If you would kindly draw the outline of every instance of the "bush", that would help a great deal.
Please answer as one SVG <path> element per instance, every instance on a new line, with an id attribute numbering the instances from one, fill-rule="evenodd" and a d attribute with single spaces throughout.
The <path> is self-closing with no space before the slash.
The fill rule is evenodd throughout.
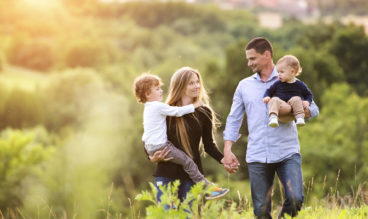
<path id="1" fill-rule="evenodd" d="M 56 130 L 68 126 L 74 127 L 79 124 L 93 104 L 93 99 L 103 88 L 103 83 L 101 78 L 93 71 L 85 69 L 77 69 L 63 72 L 50 78 L 50 81 L 45 89 L 43 93 L 42 100 L 45 107 L 45 125 L 47 129 Z"/>
<path id="2" fill-rule="evenodd" d="M 10 127 L 15 128 L 24 128 L 31 127 L 42 124 L 43 122 L 44 109 L 41 104 L 41 100 L 39 96 L 34 92 L 30 91 L 26 91 L 19 89 L 13 89 L 9 94 L 6 100 L 0 106 L 3 104 L 4 105 L 0 110 L 0 116 L 2 123 L 0 124 L 0 128 Z"/>
<path id="3" fill-rule="evenodd" d="M 226 208 L 225 199 L 206 201 L 205 202 L 204 195 L 210 191 L 203 188 L 203 184 L 199 183 L 193 186 L 191 190 L 187 193 L 187 197 L 181 204 L 177 194 L 180 183 L 178 180 L 166 188 L 162 186 L 160 188 L 163 192 L 161 198 L 161 202 L 157 202 L 156 199 L 157 190 L 154 185 L 150 182 L 151 192 L 144 191 L 136 196 L 136 200 L 143 201 L 150 201 L 153 205 L 146 207 L 146 218 L 251 218 L 253 215 L 252 211 L 240 213 L 236 212 L 236 203 L 234 202 Z"/>
<path id="4" fill-rule="evenodd" d="M 20 131 L 7 130 L 1 133 L 0 144 L 0 158 L 1 162 L 0 167 L 0 210 L 4 212 L 4 210 L 21 206 L 24 197 L 27 190 L 22 183 L 27 177 L 32 175 L 34 168 L 48 157 L 49 157 L 52 149 L 50 148 L 46 149 L 43 145 L 34 141 L 34 136 L 30 134 L 25 134 Z"/>

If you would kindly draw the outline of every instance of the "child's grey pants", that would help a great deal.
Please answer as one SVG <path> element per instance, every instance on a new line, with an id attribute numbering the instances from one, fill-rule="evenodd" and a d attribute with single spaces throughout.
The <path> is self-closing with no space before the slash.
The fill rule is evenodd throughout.
<path id="1" fill-rule="evenodd" d="M 181 165 L 186 173 L 187 173 L 192 180 L 193 182 L 197 183 L 202 181 L 206 183 L 204 184 L 210 184 L 207 180 L 199 170 L 197 166 L 194 162 L 186 153 L 181 150 L 177 148 L 169 141 L 167 141 L 167 143 L 159 145 L 145 145 L 146 150 L 149 155 L 153 155 L 156 151 L 161 150 L 163 150 L 166 146 L 169 151 L 170 151 L 166 157 L 169 158 L 173 158 L 170 162 Z"/>

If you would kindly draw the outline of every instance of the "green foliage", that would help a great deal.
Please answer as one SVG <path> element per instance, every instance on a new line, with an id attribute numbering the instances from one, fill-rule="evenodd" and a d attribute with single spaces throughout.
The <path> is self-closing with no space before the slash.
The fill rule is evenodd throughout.
<path id="1" fill-rule="evenodd" d="M 7 127 L 11 127 L 16 129 L 32 127 L 43 123 L 44 109 L 42 106 L 41 97 L 36 93 L 19 89 L 14 89 L 8 93 L 4 91 L 4 101 L 0 110 L 0 116 L 2 123 L 0 127 L 4 128 Z"/>
<path id="2" fill-rule="evenodd" d="M 274 61 L 288 53 L 294 54 L 300 59 L 303 69 L 300 79 L 306 82 L 313 93 L 321 111 L 321 116 L 299 132 L 301 137 L 305 186 L 311 200 L 314 195 L 322 196 L 333 191 L 335 196 L 358 192 L 359 188 L 365 191 L 364 182 L 367 177 L 366 130 L 366 99 L 362 97 L 367 95 L 367 72 L 365 56 L 367 37 L 359 27 L 337 23 L 326 24 L 322 22 L 307 25 L 297 20 L 286 20 L 283 27 L 276 31 L 260 28 L 255 14 L 242 10 L 222 10 L 216 7 L 170 1 L 166 2 L 154 1 L 105 4 L 96 0 L 71 0 L 49 1 L 43 5 L 33 4 L 17 1 L 1 0 L 0 5 L 0 48 L 7 65 L 1 71 L 0 128 L 30 128 L 41 125 L 40 129 L 28 131 L 37 136 L 33 140 L 49 146 L 57 138 L 56 153 L 45 169 L 32 178 L 32 192 L 20 197 L 17 203 L 25 203 L 21 210 L 30 218 L 49 217 L 50 211 L 59 217 L 110 217 L 121 214 L 129 215 L 129 198 L 133 198 L 138 190 L 147 188 L 144 182 L 151 179 L 154 166 L 144 154 L 141 139 L 143 106 L 136 103 L 132 91 L 132 84 L 135 77 L 142 72 L 149 71 L 162 77 L 167 91 L 172 72 L 183 66 L 191 66 L 200 70 L 216 111 L 223 125 L 218 129 L 217 138 L 218 145 L 222 149 L 222 130 L 231 105 L 233 94 L 238 82 L 252 73 L 245 58 L 244 48 L 248 40 L 256 36 L 266 36 L 272 41 L 275 54 Z M 250 195 L 246 163 L 242 162 L 237 174 L 224 179 L 225 173 L 209 158 L 205 158 L 204 165 L 206 175 L 232 189 L 230 196 L 233 200 L 240 199 L 233 209 L 234 202 L 213 202 L 213 209 L 205 210 L 211 218 L 215 215 L 230 218 L 244 218 L 247 212 L 253 217 L 249 206 L 251 201 L 244 194 Z M 233 147 L 240 161 L 244 160 L 247 137 L 247 128 L 245 123 L 241 131 L 243 136 Z M 18 187 L 9 187 L 9 193 L 18 194 Z M 197 204 L 203 209 L 207 209 L 202 197 Z M 352 195 L 359 202 L 365 202 L 360 196 Z M 349 83 L 344 85 L 333 85 L 341 82 Z M 4 64 L 0 60 L 0 70 Z M 26 70 L 34 69 L 40 72 Z"/>
<path id="3" fill-rule="evenodd" d="M 339 64 L 345 72 L 347 82 L 356 89 L 357 93 L 360 95 L 368 96 L 366 81 L 368 81 L 368 75 L 366 74 L 368 71 L 368 64 L 364 55 L 364 51 L 368 51 L 368 37 L 365 33 L 363 28 L 351 25 L 346 28 L 339 30 L 334 36 L 331 43 L 330 47 L 330 51 L 335 55 L 337 59 Z"/>
<path id="4" fill-rule="evenodd" d="M 364 206 L 356 208 L 341 208 L 343 209 L 336 207 L 329 208 L 331 207 L 316 206 L 318 207 L 307 207 L 305 208 L 299 213 L 297 218 L 304 219 L 313 219 L 317 218 L 321 219 L 324 218 L 328 219 L 343 218 L 353 218 L 362 219 L 367 217 L 368 215 L 368 207 Z M 292 217 L 288 216 L 286 218 L 290 219 Z"/>
<path id="5" fill-rule="evenodd" d="M 91 106 L 94 97 L 100 93 L 104 88 L 101 79 L 94 71 L 86 69 L 75 69 L 58 74 L 53 76 L 44 91 L 42 95 L 45 106 L 45 124 L 48 129 L 53 130 L 57 130 L 69 125 L 74 126 L 78 125 L 83 115 L 87 113 Z"/>
<path id="6" fill-rule="evenodd" d="M 181 203 L 177 196 L 179 182 L 177 181 L 167 187 L 161 186 L 160 189 L 164 193 L 161 197 L 161 202 L 157 202 L 156 199 L 157 190 L 154 185 L 150 182 L 151 191 L 143 191 L 134 198 L 141 202 L 150 202 L 149 206 L 145 208 L 146 212 L 145 218 L 219 218 L 223 219 L 232 218 L 254 218 L 252 207 L 242 206 L 233 200 L 217 200 L 205 201 L 204 196 L 208 190 L 204 189 L 202 185 L 198 184 L 194 185 L 191 190 L 187 194 L 187 198 Z M 368 217 L 368 209 L 367 205 L 363 204 L 355 206 L 338 205 L 337 200 L 322 200 L 311 206 L 304 206 L 296 218 L 306 219 L 323 218 L 357 218 L 362 219 Z M 271 213 L 273 217 L 277 217 L 279 213 L 280 209 L 272 211 Z M 292 218 L 288 215 L 285 215 L 285 218 Z"/>
<path id="7" fill-rule="evenodd" d="M 347 84 L 335 84 L 323 96 L 322 100 L 324 107 L 320 112 L 320 116 L 316 121 L 309 123 L 307 127 L 299 132 L 302 148 L 304 175 L 306 179 L 314 178 L 315 183 L 321 187 L 316 189 L 322 192 L 321 186 L 330 185 L 334 191 L 338 190 L 343 194 L 356 190 L 359 183 L 363 182 L 368 176 L 365 161 L 368 157 L 368 136 L 366 135 L 368 128 L 368 99 L 357 96 Z M 328 188 L 324 188 L 324 193 L 328 192 Z"/>
<path id="8" fill-rule="evenodd" d="M 33 135 L 18 131 L 8 130 L 1 133 L 0 146 L 0 157 L 1 161 L 0 168 L 0 210 L 2 211 L 8 208 L 13 208 L 21 206 L 23 199 L 29 188 L 23 185 L 27 177 L 34 176 L 34 171 L 36 167 L 51 156 L 52 152 L 52 147 L 47 148 L 43 145 L 35 141 Z"/>
<path id="9" fill-rule="evenodd" d="M 225 206 L 227 205 L 223 199 L 217 200 L 205 201 L 204 197 L 210 190 L 210 188 L 204 189 L 202 184 L 197 184 L 192 187 L 185 200 L 181 203 L 177 195 L 178 189 L 180 182 L 176 180 L 174 183 L 167 186 L 160 186 L 160 190 L 164 192 L 159 203 L 156 200 L 157 188 L 150 182 L 151 192 L 144 191 L 136 196 L 136 200 L 141 201 L 148 201 L 152 204 L 146 208 L 146 218 L 218 218 L 252 218 L 252 212 L 244 212 L 240 213 L 236 211 L 236 204 L 234 203 L 227 207 Z"/>

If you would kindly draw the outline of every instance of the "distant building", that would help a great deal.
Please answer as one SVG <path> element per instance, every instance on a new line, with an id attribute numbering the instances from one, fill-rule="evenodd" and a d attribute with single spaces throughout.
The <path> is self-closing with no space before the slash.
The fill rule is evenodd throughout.
<path id="1" fill-rule="evenodd" d="M 288 15 L 294 16 L 299 18 L 303 18 L 308 16 L 315 15 L 317 11 L 317 4 L 318 0 L 159 0 L 165 2 L 172 1 L 192 3 L 214 3 L 219 4 L 220 7 L 224 9 L 231 9 L 252 8 L 259 7 L 273 10 L 274 11 L 278 11 L 283 14 Z M 99 1 L 108 3 L 115 2 L 123 3 L 128 2 L 137 1 L 148 2 L 152 0 L 99 0 Z"/>

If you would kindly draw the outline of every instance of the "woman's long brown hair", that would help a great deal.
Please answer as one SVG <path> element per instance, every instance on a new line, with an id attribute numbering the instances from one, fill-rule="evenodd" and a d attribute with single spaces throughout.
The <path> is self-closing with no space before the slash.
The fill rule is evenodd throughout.
<path id="1" fill-rule="evenodd" d="M 166 103 L 173 106 L 181 106 L 181 100 L 187 86 L 193 74 L 196 74 L 199 80 L 200 86 L 200 91 L 198 97 L 194 98 L 193 103 L 200 101 L 208 108 L 210 109 L 211 115 L 208 115 L 208 112 L 202 108 L 198 108 L 203 112 L 210 118 L 212 118 L 212 123 L 215 131 L 215 124 L 217 121 L 216 116 L 209 103 L 209 98 L 205 89 L 203 85 L 201 77 L 199 72 L 195 69 L 188 67 L 182 67 L 174 73 L 171 79 L 170 83 L 169 92 Z M 175 117 L 176 123 L 176 130 L 177 136 L 181 143 L 184 150 L 189 156 L 193 158 L 193 154 L 190 146 L 189 139 L 186 129 L 185 120 L 181 117 Z"/>

